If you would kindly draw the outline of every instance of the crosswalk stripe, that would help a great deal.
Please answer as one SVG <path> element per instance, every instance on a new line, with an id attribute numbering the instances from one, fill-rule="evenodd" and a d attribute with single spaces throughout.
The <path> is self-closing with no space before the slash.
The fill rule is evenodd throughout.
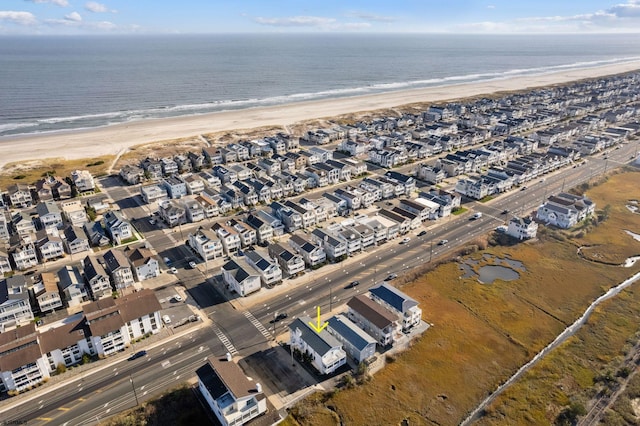
<path id="1" fill-rule="evenodd" d="M 267 340 L 271 340 L 272 336 L 270 332 L 266 329 L 262 323 L 249 312 L 244 312 L 244 316 L 256 327 Z"/>
<path id="2" fill-rule="evenodd" d="M 220 331 L 218 327 L 214 325 L 212 327 L 216 335 L 226 348 L 233 356 L 239 353 L 227 337 Z"/>

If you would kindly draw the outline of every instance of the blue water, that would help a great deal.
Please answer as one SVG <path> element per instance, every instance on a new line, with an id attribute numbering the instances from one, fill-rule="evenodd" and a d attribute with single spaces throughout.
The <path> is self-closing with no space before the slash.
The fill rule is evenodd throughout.
<path id="1" fill-rule="evenodd" d="M 411 88 L 493 79 L 624 62 L 640 58 L 640 38 L 635 35 L 496 36 L 458 35 L 262 35 L 0 37 L 0 136 L 93 127 L 135 120 L 195 114 L 316 99 L 341 97 Z"/>

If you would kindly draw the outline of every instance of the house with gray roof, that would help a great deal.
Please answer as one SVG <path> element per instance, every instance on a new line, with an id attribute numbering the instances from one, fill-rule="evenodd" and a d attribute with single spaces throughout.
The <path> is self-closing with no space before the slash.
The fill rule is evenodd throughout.
<path id="1" fill-rule="evenodd" d="M 235 258 L 225 263 L 221 268 L 223 280 L 226 285 L 240 296 L 244 297 L 256 291 L 260 290 L 261 286 L 261 278 L 259 273 L 242 258 Z"/>
<path id="2" fill-rule="evenodd" d="M 301 316 L 293 321 L 289 327 L 290 335 L 290 344 L 292 348 L 310 356 L 312 365 L 321 375 L 331 374 L 342 366 L 346 364 L 346 353 L 342 347 L 341 343 L 325 329 L 319 332 L 313 329 L 310 324 L 313 323 L 310 317 L 306 316 Z"/>
<path id="3" fill-rule="evenodd" d="M 420 324 L 422 315 L 422 311 L 418 306 L 418 302 L 407 295 L 403 292 L 392 286 L 388 282 L 383 282 L 382 284 L 369 290 L 372 299 L 399 315 L 402 321 L 402 327 L 403 331 L 408 330 L 415 326 Z"/>
<path id="4" fill-rule="evenodd" d="M 347 302 L 348 311 L 347 317 L 375 339 L 383 347 L 392 345 L 401 332 L 398 322 L 398 315 L 364 295 L 358 295 Z"/>
<path id="5" fill-rule="evenodd" d="M 68 306 L 71 307 L 79 305 L 83 302 L 89 300 L 84 282 L 78 268 L 73 266 L 68 265 L 57 271 L 58 279 L 58 286 L 61 297 Z"/>
<path id="6" fill-rule="evenodd" d="M 6 330 L 10 328 L 27 324 L 33 320 L 34 316 L 31 308 L 26 278 L 22 275 L 14 275 L 0 282 L 0 335 Z"/>
<path id="7" fill-rule="evenodd" d="M 255 249 L 249 249 L 244 252 L 247 263 L 253 267 L 260 275 L 262 284 L 265 286 L 269 287 L 279 283 L 282 281 L 282 271 L 277 262 L 270 258 L 267 254 Z"/>
<path id="8" fill-rule="evenodd" d="M 108 275 L 99 259 L 91 256 L 86 256 L 83 260 L 83 265 L 85 282 L 94 300 L 95 300 L 112 295 L 112 286 Z"/>
<path id="9" fill-rule="evenodd" d="M 321 245 L 312 243 L 311 241 L 299 235 L 295 234 L 289 238 L 289 245 L 301 255 L 308 267 L 313 267 L 321 264 L 326 261 L 326 253 Z"/>
<path id="10" fill-rule="evenodd" d="M 269 255 L 277 261 L 287 277 L 291 277 L 303 272 L 305 268 L 305 264 L 303 258 L 295 252 L 290 250 L 279 244 L 270 244 L 268 248 L 269 252 Z"/>
<path id="11" fill-rule="evenodd" d="M 124 241 L 133 237 L 133 229 L 131 225 L 124 217 L 120 211 L 109 211 L 104 216 L 104 221 L 106 233 L 111 239 L 114 244 L 120 244 Z"/>
<path id="12" fill-rule="evenodd" d="M 328 322 L 327 331 L 341 343 L 346 353 L 354 359 L 357 363 L 364 362 L 374 356 L 376 349 L 376 340 L 360 328 L 345 316 L 341 314 L 329 318 Z"/>

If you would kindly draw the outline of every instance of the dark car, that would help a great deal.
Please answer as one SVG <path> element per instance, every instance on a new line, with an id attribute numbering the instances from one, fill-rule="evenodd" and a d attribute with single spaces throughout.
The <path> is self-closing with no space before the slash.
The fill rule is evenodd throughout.
<path id="1" fill-rule="evenodd" d="M 420 232 L 416 235 L 419 237 L 423 236 L 427 234 L 427 231 L 424 230 Z"/>
<path id="2" fill-rule="evenodd" d="M 389 275 L 385 278 L 385 281 L 390 281 L 396 278 L 397 278 L 397 274 L 393 273 Z"/>
<path id="3" fill-rule="evenodd" d="M 502 212 L 503 216 L 504 214 L 508 214 L 509 212 L 509 210 L 508 209 L 504 209 Z"/>
<path id="4" fill-rule="evenodd" d="M 358 286 L 359 284 L 360 286 L 360 282 L 356 280 L 357 281 L 353 281 L 346 287 L 349 288 L 353 288 Z"/>
<path id="5" fill-rule="evenodd" d="M 286 319 L 288 316 L 289 315 L 285 312 L 281 312 L 283 313 L 278 313 L 275 317 L 271 322 L 272 323 L 273 323 Z"/>
<path id="6" fill-rule="evenodd" d="M 147 355 L 147 354 L 146 350 L 142 350 L 137 352 L 128 358 L 129 361 L 131 361 Z"/>

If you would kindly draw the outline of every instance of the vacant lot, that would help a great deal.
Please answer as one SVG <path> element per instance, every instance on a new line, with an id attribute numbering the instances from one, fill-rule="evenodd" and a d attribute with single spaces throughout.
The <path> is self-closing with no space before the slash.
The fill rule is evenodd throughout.
<path id="1" fill-rule="evenodd" d="M 338 416 L 344 424 L 364 425 L 373 424 L 400 424 L 405 420 L 411 425 L 427 424 L 456 425 L 485 397 L 578 317 L 589 304 L 606 290 L 639 270 L 640 264 L 630 268 L 619 267 L 629 255 L 640 254 L 640 243 L 625 233 L 625 228 L 640 233 L 640 215 L 624 207 L 630 198 L 640 198 L 640 173 L 629 172 L 612 176 L 608 181 L 588 192 L 599 210 L 610 204 L 607 218 L 583 231 L 577 239 L 559 231 L 542 232 L 541 240 L 510 247 L 495 247 L 485 251 L 499 257 L 508 257 L 523 262 L 527 269 L 517 281 L 505 282 L 497 281 L 492 285 L 483 285 L 472 279 L 460 279 L 462 274 L 455 263 L 445 264 L 402 288 L 421 303 L 424 319 L 434 325 L 411 349 L 394 359 L 370 381 L 350 389 L 342 389 L 324 397 L 317 397 L 301 402 L 295 409 L 295 420 L 302 424 L 326 424 L 326 419 Z M 530 414 L 527 404 L 520 405 L 516 413 L 495 415 L 499 423 L 506 418 L 549 423 L 569 399 L 555 398 L 556 387 L 546 390 L 532 391 L 532 395 L 542 403 L 549 400 L 558 401 L 559 407 Z M 591 246 L 607 263 L 598 262 L 598 256 L 586 258 L 578 253 L 579 246 Z M 617 321 L 638 323 L 634 311 L 630 310 Z M 619 351 L 627 339 L 615 339 L 605 344 Z M 583 381 L 589 382 L 591 375 L 584 373 Z M 472 257 L 479 260 L 483 253 L 475 253 Z M 632 328 L 621 330 L 621 335 L 630 332 Z M 509 392 L 504 398 L 516 398 Z M 602 361 L 606 362 L 610 356 L 605 354 Z M 607 330 L 595 330 L 596 335 Z"/>

